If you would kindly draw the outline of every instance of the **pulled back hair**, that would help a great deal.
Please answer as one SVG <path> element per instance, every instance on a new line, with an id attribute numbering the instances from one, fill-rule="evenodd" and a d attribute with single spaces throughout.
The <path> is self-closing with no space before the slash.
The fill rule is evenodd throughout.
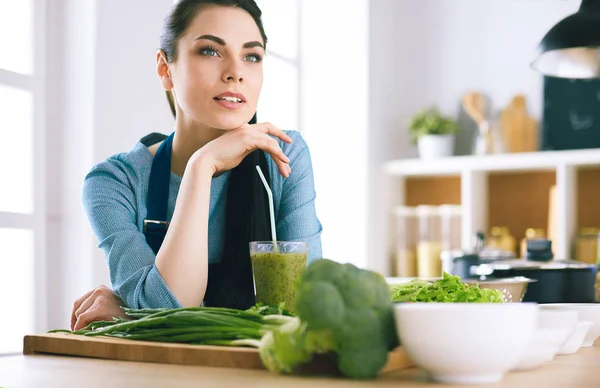
<path id="1" fill-rule="evenodd" d="M 225 238 L 220 263 L 209 264 L 208 283 L 204 303 L 208 306 L 225 307 L 243 309 L 249 308 L 255 303 L 254 286 L 249 250 L 249 241 L 271 241 L 268 198 L 255 168 L 256 164 L 260 166 L 269 182 L 269 168 L 264 152 L 257 150 L 250 154 L 235 168 L 231 172 L 227 186 Z M 165 19 L 160 40 L 160 49 L 164 52 L 167 62 L 172 63 L 177 59 L 177 43 L 197 15 L 204 7 L 211 6 L 236 7 L 245 10 L 254 19 L 266 47 L 267 40 L 261 20 L 262 13 L 254 0 L 179 0 Z M 172 114 L 176 117 L 176 103 L 172 93 L 167 91 L 167 98 Z M 256 124 L 256 114 L 250 122 Z"/>

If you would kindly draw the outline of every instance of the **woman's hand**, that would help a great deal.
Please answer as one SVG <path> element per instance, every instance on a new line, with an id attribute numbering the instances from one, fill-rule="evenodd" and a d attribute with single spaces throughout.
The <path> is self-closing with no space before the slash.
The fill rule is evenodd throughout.
<path id="1" fill-rule="evenodd" d="M 120 306 L 124 306 L 123 302 L 112 290 L 105 286 L 101 285 L 90 291 L 75 301 L 73 308 L 71 319 L 71 330 L 75 331 L 85 327 L 91 323 L 97 321 L 111 320 L 115 317 L 125 318 L 126 316 Z"/>
<path id="2" fill-rule="evenodd" d="M 230 170 L 238 166 L 245 157 L 256 149 L 260 149 L 271 155 L 281 174 L 285 177 L 289 177 L 291 170 L 289 166 L 290 161 L 283 152 L 277 140 L 269 135 L 272 135 L 287 143 L 291 143 L 292 139 L 282 131 L 269 123 L 261 123 L 257 124 L 245 124 L 238 128 L 230 131 L 205 145 L 192 156 L 191 161 L 200 158 L 208 161 L 213 169 L 213 174 L 217 174 L 227 170 Z"/>

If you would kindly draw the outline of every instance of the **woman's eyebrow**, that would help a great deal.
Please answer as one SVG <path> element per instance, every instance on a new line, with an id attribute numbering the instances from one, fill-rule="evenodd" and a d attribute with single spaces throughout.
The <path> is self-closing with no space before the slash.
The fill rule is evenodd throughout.
<path id="1" fill-rule="evenodd" d="M 220 45 L 225 46 L 226 44 L 224 40 L 223 39 L 213 35 L 203 35 L 195 39 L 196 40 L 204 39 L 212 41 Z"/>
<path id="2" fill-rule="evenodd" d="M 226 42 L 221 38 L 213 35 L 203 35 L 195 39 L 196 40 L 204 39 L 212 41 L 220 45 L 225 46 L 226 46 Z M 249 41 L 251 42 L 246 42 L 242 47 L 246 49 L 258 47 L 264 48 L 263 44 L 258 41 Z"/>
<path id="3" fill-rule="evenodd" d="M 250 41 L 252 42 L 248 42 L 243 45 L 243 48 L 248 49 L 258 47 L 264 48 L 263 44 L 257 41 Z"/>

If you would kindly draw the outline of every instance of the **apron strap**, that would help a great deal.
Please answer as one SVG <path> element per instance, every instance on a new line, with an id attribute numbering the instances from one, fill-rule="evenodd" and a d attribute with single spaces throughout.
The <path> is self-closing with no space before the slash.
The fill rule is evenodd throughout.
<path id="1" fill-rule="evenodd" d="M 149 181 L 147 201 L 147 215 L 143 225 L 143 230 L 147 242 L 156 255 L 157 254 L 166 234 L 169 224 L 167 221 L 167 212 L 171 166 L 172 144 L 174 136 L 174 131 L 159 147 L 153 160 L 151 170 Z"/>
<path id="2" fill-rule="evenodd" d="M 143 224 L 143 232 L 147 242 L 156 255 L 161 246 L 169 226 L 167 219 L 167 212 L 171 166 L 172 144 L 175 132 L 168 136 L 159 147 L 153 159 L 149 181 L 147 200 L 147 216 Z M 154 144 L 161 139 L 164 135 L 153 133 L 141 139 L 144 144 L 149 143 Z M 255 124 L 257 120 L 256 112 L 248 124 Z"/>

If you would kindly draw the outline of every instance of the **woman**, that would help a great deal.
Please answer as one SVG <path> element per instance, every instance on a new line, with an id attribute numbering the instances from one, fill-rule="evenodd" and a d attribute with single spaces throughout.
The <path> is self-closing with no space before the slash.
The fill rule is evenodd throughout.
<path id="1" fill-rule="evenodd" d="M 100 247 L 104 250 L 114 291 L 101 285 L 75 301 L 71 319 L 71 330 L 82 328 L 91 322 L 123 315 L 119 307 L 143 308 L 195 306 L 202 305 L 247 308 L 255 303 L 248 242 L 271 239 L 268 200 L 255 167 L 259 164 L 269 181 L 273 194 L 278 240 L 309 242 L 309 262 L 321 255 L 321 225 L 315 213 L 315 195 L 310 155 L 306 143 L 296 131 L 285 132 L 268 123 L 256 123 L 254 114 L 262 84 L 262 62 L 267 41 L 261 21 L 261 12 L 253 0 L 180 0 L 165 19 L 157 57 L 157 74 L 166 92 L 175 121 L 175 130 L 169 137 L 153 134 L 144 138 L 128 152 L 116 155 L 95 166 L 85 179 L 83 196 L 84 206 Z"/>

